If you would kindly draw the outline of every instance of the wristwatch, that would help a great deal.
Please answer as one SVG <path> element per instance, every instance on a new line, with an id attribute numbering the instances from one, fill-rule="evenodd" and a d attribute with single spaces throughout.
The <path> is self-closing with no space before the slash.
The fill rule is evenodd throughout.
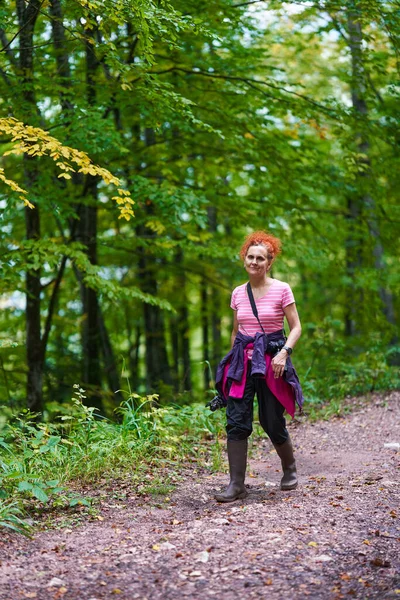
<path id="1" fill-rule="evenodd" d="M 292 354 L 293 350 L 291 347 L 285 345 L 282 349 L 286 350 L 287 354 L 290 356 Z"/>

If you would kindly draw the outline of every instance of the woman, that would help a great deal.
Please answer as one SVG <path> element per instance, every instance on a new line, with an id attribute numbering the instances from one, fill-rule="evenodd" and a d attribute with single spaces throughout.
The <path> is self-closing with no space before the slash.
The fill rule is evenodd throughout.
<path id="1" fill-rule="evenodd" d="M 286 426 L 284 415 L 285 409 L 293 418 L 296 404 L 301 408 L 303 403 L 302 390 L 296 373 L 291 362 L 290 356 L 301 334 L 301 326 L 292 291 L 289 285 L 270 276 L 271 267 L 280 250 L 280 240 L 260 230 L 249 235 L 242 246 L 240 254 L 250 282 L 234 288 L 231 299 L 231 307 L 234 312 L 234 318 L 230 352 L 222 360 L 217 370 L 216 387 L 227 403 L 227 447 L 230 475 L 230 483 L 224 492 L 215 496 L 218 502 L 229 502 L 246 497 L 248 493 L 244 485 L 246 471 L 248 438 L 252 432 L 253 406 L 254 395 L 257 395 L 260 424 L 271 440 L 281 460 L 283 472 L 281 490 L 291 490 L 297 488 L 297 476 L 292 444 Z M 289 325 L 290 333 L 287 340 L 283 329 L 285 316 Z"/>

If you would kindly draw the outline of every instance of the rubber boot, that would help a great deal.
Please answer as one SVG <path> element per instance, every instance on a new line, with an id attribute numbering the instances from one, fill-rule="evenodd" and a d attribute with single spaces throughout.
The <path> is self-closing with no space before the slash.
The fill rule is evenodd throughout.
<path id="1" fill-rule="evenodd" d="M 294 456 L 292 443 L 290 437 L 289 437 L 287 441 L 282 444 L 278 445 L 274 445 L 278 455 L 281 459 L 283 474 L 281 481 L 281 490 L 291 490 L 296 489 L 298 484 L 297 475 L 296 464 Z"/>
<path id="2" fill-rule="evenodd" d="M 230 482 L 226 490 L 220 494 L 215 494 L 215 499 L 219 502 L 231 502 L 236 500 L 245 498 L 248 494 L 244 484 L 246 470 L 248 441 L 247 439 L 238 441 L 228 440 L 227 443 L 227 448 L 230 476 Z"/>

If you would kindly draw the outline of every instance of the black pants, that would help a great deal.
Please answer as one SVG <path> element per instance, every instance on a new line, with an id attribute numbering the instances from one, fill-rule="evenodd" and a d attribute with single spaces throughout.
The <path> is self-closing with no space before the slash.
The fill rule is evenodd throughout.
<path id="1" fill-rule="evenodd" d="M 227 417 L 227 424 L 226 428 L 228 440 L 244 440 L 252 434 L 253 408 L 254 395 L 257 394 L 258 405 L 259 421 L 262 427 L 271 440 L 273 444 L 280 445 L 287 441 L 289 436 L 286 426 L 286 422 L 284 416 L 284 408 L 275 396 L 269 389 L 264 378 L 257 377 L 253 377 L 248 373 L 243 398 L 239 398 L 228 397 L 226 413 Z"/>

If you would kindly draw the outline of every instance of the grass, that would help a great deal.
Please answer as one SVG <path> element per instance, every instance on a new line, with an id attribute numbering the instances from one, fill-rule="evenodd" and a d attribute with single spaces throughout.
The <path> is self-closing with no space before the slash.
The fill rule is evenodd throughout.
<path id="1" fill-rule="evenodd" d="M 57 423 L 38 423 L 33 415 L 26 411 L 3 429 L 0 439 L 0 527 L 24 534 L 29 533 L 29 526 L 24 516 L 45 515 L 84 509 L 90 510 L 91 498 L 80 490 L 119 479 L 127 480 L 138 494 L 168 496 L 173 489 L 180 468 L 188 462 L 201 461 L 208 464 L 210 469 L 218 469 L 221 464 L 221 450 L 218 439 L 224 433 L 224 416 L 222 412 L 212 414 L 202 405 L 157 407 L 155 395 L 143 397 L 133 393 L 117 410 L 118 422 L 99 417 L 94 409 L 85 405 L 85 391 L 76 385 L 69 413 L 61 416 Z"/>

